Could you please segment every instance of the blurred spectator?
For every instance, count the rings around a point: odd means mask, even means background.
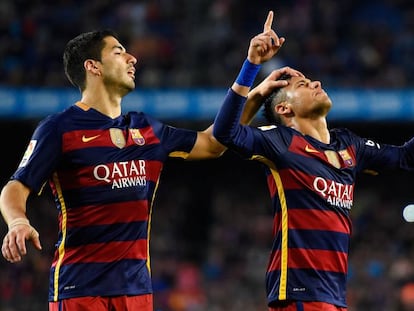
[[[245,49],[245,41],[258,31],[257,27],[270,8],[276,12],[275,24],[278,33],[287,38],[286,44],[275,61],[282,65],[289,65],[324,81],[330,87],[375,87],[400,88],[414,85],[414,62],[412,56],[414,49],[414,5],[408,0],[350,1],[313,0],[281,1],[270,6],[269,1],[241,2],[226,0],[178,0],[143,1],[131,0],[122,2],[94,0],[89,1],[69,0],[54,1],[4,0],[0,2],[0,84],[12,86],[69,86],[61,68],[63,48],[67,41],[79,32],[102,28],[112,28],[120,34],[128,48],[139,59],[137,81],[141,87],[226,87],[238,70],[241,55],[239,51]]]

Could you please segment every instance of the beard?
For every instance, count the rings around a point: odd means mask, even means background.
[[[103,82],[106,86],[108,89],[112,90],[112,92],[116,93],[122,96],[122,97],[126,95],[135,89],[135,84],[134,80],[130,79],[127,81],[122,80],[117,77],[113,78],[114,77],[108,77],[104,78]]]

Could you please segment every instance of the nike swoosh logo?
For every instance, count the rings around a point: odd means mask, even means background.
[[[305,147],[305,151],[309,153],[318,153],[320,152],[310,147],[308,146],[310,145],[306,145]]]
[[[86,143],[91,141],[99,137],[100,135],[93,136],[89,137],[86,137],[84,134],[82,137],[82,142]]]

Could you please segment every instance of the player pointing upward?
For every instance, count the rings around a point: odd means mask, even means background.
[[[284,75],[280,81],[280,73],[287,69],[280,69],[273,72],[260,84],[248,94],[257,69],[257,65],[265,59],[253,53],[259,46],[250,46],[247,58],[237,79],[228,92],[223,105],[215,120],[214,134],[219,141],[247,158],[260,161],[264,166],[274,214],[274,240],[267,269],[266,282],[269,310],[274,311],[283,310],[295,311],[346,310],[346,285],[351,224],[350,213],[352,208],[355,181],[357,174],[365,169],[377,170],[392,169],[414,170],[414,139],[401,146],[380,144],[359,137],[346,129],[328,129],[326,117],[332,105],[331,99],[322,88],[321,82],[311,80],[303,76]],[[260,128],[242,125],[237,122],[247,95],[250,100],[263,103],[266,115],[271,126]],[[285,40],[274,38],[275,49],[279,47]],[[269,32],[271,17],[265,25],[265,32]]]

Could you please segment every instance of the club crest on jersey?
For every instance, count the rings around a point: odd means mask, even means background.
[[[139,129],[129,129],[129,131],[133,140],[137,145],[141,146],[145,144],[145,140],[141,133],[140,133]]]
[[[344,162],[347,167],[353,167],[354,165],[353,159],[352,158],[347,150],[345,149],[346,150],[341,150],[338,152]]]
[[[110,134],[111,140],[115,146],[116,146],[121,149],[125,147],[126,143],[125,137],[123,132],[121,129],[115,128],[110,128]]]

